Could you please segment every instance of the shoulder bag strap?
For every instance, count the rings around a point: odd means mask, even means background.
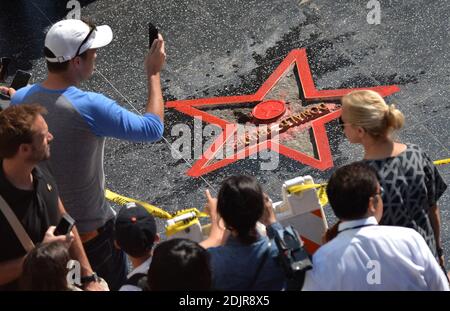
[[[0,194],[0,209],[9,223],[23,247],[28,253],[34,248],[34,244],[25,230],[23,226],[2,196]]]

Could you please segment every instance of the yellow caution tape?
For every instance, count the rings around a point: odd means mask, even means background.
[[[137,200],[120,195],[109,190],[105,190],[105,197],[109,200],[120,205],[124,205],[124,204],[132,202],[137,203],[141,205],[151,214],[156,217],[166,219],[171,219],[172,215],[169,213],[161,209],[146,202]]]
[[[328,203],[328,198],[326,194],[326,183],[322,184],[304,184],[292,186],[287,189],[289,193],[297,193],[313,189],[317,189],[317,196],[319,200],[320,205],[323,207]]]
[[[166,228],[166,234],[169,236],[186,229],[199,222],[199,217],[209,217],[207,214],[199,211],[195,208],[181,210],[171,214],[162,209],[143,201],[130,198],[120,195],[109,190],[105,190],[105,197],[109,200],[120,205],[123,205],[127,203],[134,202],[141,205],[151,214],[156,217],[169,220],[186,214],[192,213],[192,217],[188,217],[170,224]],[[326,183],[322,184],[308,184],[296,185],[288,188],[288,193],[297,193],[312,189],[317,189],[317,197],[322,207],[328,204],[328,198],[326,194]],[[436,165],[450,164],[450,158],[445,159],[437,160],[433,162]]]
[[[199,217],[210,217],[206,213],[198,211],[198,209],[194,208],[186,209],[178,211],[172,214],[167,212],[162,209],[143,201],[138,200],[126,197],[113,192],[109,190],[105,190],[105,197],[109,200],[117,204],[122,205],[132,202],[137,203],[141,205],[151,214],[156,217],[169,220],[183,215],[190,214],[193,216],[176,222],[166,227],[166,234],[169,236],[181,231],[182,231],[199,222]]]
[[[450,164],[450,158],[446,158],[448,159],[443,159],[434,161],[433,164],[435,165],[439,165]]]

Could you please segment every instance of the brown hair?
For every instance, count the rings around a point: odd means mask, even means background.
[[[25,290],[48,291],[63,291],[68,290],[67,277],[68,271],[67,264],[70,259],[68,250],[67,249],[63,242],[40,243],[26,256],[23,266],[23,270],[20,282],[21,289]]]
[[[12,158],[17,152],[21,144],[28,144],[32,143],[34,133],[33,128],[33,124],[37,116],[46,113],[46,109],[40,105],[34,104],[22,104],[24,105],[10,106],[0,113],[0,158]]]
[[[393,105],[387,105],[381,95],[374,91],[368,90],[362,90],[360,91],[354,91],[346,95],[342,99],[342,104],[348,112],[348,123],[364,128],[370,135],[376,138],[382,137],[390,134],[390,131],[400,129],[404,124],[404,115]]]

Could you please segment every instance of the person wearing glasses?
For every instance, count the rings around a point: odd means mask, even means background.
[[[356,162],[337,169],[330,178],[326,190],[330,205],[334,212],[341,222],[338,226],[336,237],[319,248],[313,255],[313,269],[306,272],[303,290],[348,290],[359,291],[392,290],[396,291],[415,290],[449,290],[449,284],[446,277],[424,239],[418,232],[410,228],[395,226],[384,226],[378,224],[383,214],[383,190],[372,167],[363,162]]]
[[[47,78],[43,82],[28,86],[19,90],[12,96],[11,104],[38,103],[44,106],[48,112],[45,118],[51,131],[55,137],[52,157],[45,165],[54,174],[64,205],[69,213],[75,220],[88,257],[95,271],[106,280],[112,290],[117,290],[126,281],[127,269],[125,254],[113,246],[114,212],[105,200],[105,178],[103,165],[105,137],[111,137],[132,141],[153,142],[162,138],[164,127],[164,106],[160,82],[160,73],[165,60],[164,40],[161,35],[152,44],[144,63],[148,81],[148,95],[144,115],[139,115],[126,110],[113,100],[99,93],[84,91],[79,88],[81,82],[87,80],[92,76],[98,49],[108,45],[113,39],[112,29],[106,25],[98,26],[79,20],[69,19],[60,21],[53,25],[46,34],[44,53],[48,70]],[[88,282],[98,277],[94,275],[83,278],[82,282]]]
[[[364,162],[376,170],[381,185],[385,191],[383,196],[384,212],[379,224],[410,227],[414,229],[422,235],[433,253],[438,259],[441,266],[445,269],[443,252],[440,231],[440,213],[437,202],[447,187],[437,169],[426,153],[418,146],[411,144],[405,144],[395,141],[392,137],[392,132],[401,128],[404,122],[404,115],[392,105],[387,105],[381,95],[374,91],[364,90],[362,91],[353,91],[342,98],[342,112],[340,122],[346,137],[354,144],[361,144],[364,149]]]

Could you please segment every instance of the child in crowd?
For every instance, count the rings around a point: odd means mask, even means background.
[[[159,237],[155,220],[153,216],[143,207],[134,203],[129,203],[120,210],[115,221],[115,242],[116,246],[122,249],[128,256],[134,269],[128,274],[126,283],[118,290],[122,291],[142,291],[145,286],[147,273],[152,259],[152,249],[155,243],[159,242]]]

